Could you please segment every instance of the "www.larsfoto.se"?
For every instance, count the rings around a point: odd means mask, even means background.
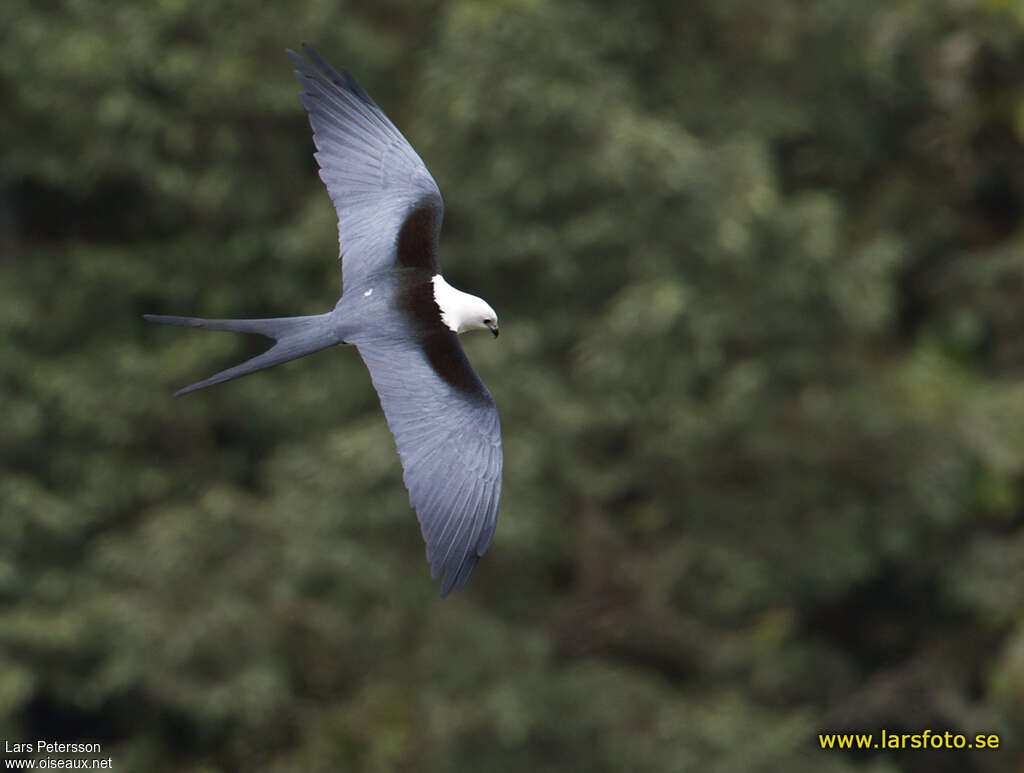
[[[882,730],[879,737],[872,733],[818,733],[819,747],[824,750],[834,749],[845,750],[905,749],[999,749],[1000,739],[996,733],[978,733],[973,736],[950,731],[938,732],[927,730],[917,733],[898,733]]]

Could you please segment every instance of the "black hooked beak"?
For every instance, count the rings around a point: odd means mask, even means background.
[[[484,323],[488,329],[490,329],[494,337],[497,337],[499,334],[499,329],[498,325],[496,321],[487,321]]]

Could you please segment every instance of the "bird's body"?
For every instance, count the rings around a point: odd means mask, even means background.
[[[313,49],[304,47],[315,66],[289,51],[298,68],[296,75],[306,92],[301,98],[309,113],[322,176],[338,213],[344,292],[332,312],[307,317],[243,320],[222,320],[146,315],[149,320],[168,324],[260,334],[276,340],[265,353],[177,392],[183,394],[267,368],[342,342],[355,345],[369,370],[398,449],[412,506],[417,510],[433,576],[442,575],[441,595],[462,587],[493,537],[501,488],[502,457],[500,427],[493,399],[470,365],[458,341],[458,333],[485,328],[497,335],[497,315],[484,300],[452,288],[441,275],[437,248],[444,206],[435,182],[410,145],[350,75],[335,72]]]

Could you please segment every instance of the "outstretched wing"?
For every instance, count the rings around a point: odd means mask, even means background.
[[[369,370],[400,456],[411,505],[416,509],[434,579],[442,574],[441,595],[463,588],[479,557],[486,551],[495,530],[501,489],[502,454],[499,418],[491,395],[472,369],[455,334],[448,330],[432,332],[418,341],[397,335],[370,337],[353,341]]]
[[[416,260],[415,265],[439,273],[437,245],[443,216],[443,200],[434,180],[410,144],[349,73],[335,71],[312,47],[302,44],[309,61],[289,49],[288,53],[297,66],[296,77],[306,91],[300,98],[309,115],[321,177],[337,210],[344,285],[351,286],[380,270],[391,269],[400,257],[398,246],[402,242],[401,260]]]

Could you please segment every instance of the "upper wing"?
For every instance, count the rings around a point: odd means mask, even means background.
[[[399,336],[373,336],[353,341],[369,370],[399,452],[411,505],[416,509],[434,578],[443,573],[441,595],[463,588],[479,557],[486,551],[495,530],[501,489],[502,454],[499,418],[491,395],[472,369],[455,334],[447,330],[429,334],[419,342]]]
[[[398,261],[440,273],[437,246],[443,215],[443,202],[435,181],[409,143],[349,73],[338,73],[309,45],[302,46],[312,63],[289,49],[288,53],[297,66],[296,77],[307,92],[300,97],[309,114],[320,172],[338,214],[339,241],[344,284],[349,286],[377,271],[390,268]]]

